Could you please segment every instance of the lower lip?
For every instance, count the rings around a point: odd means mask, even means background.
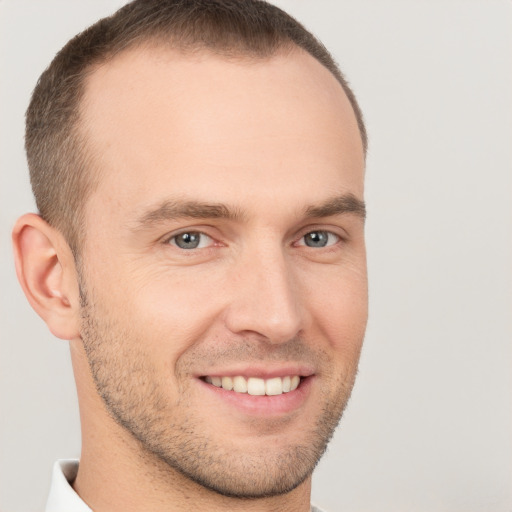
[[[288,414],[300,409],[305,403],[310,393],[314,375],[301,379],[299,387],[293,391],[279,395],[269,396],[265,395],[261,396],[255,396],[244,393],[239,393],[218,387],[199,379],[198,382],[204,387],[206,391],[211,393],[217,398],[245,414],[262,417],[263,416],[276,416]]]

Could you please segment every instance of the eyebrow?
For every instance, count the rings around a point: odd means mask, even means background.
[[[305,209],[305,216],[308,218],[317,218],[326,217],[344,214],[354,214],[364,220],[366,217],[366,209],[365,202],[351,193],[350,193],[332,198],[317,206],[310,206]]]
[[[216,219],[241,220],[244,216],[241,210],[230,208],[224,204],[212,203],[207,203],[196,201],[166,200],[155,208],[147,211],[136,221],[137,227],[142,228],[154,224],[171,220],[184,218],[203,219]]]
[[[143,229],[155,224],[167,221],[186,218],[197,219],[224,219],[236,221],[243,221],[247,217],[242,209],[229,207],[221,203],[208,203],[197,201],[166,200],[156,207],[145,212],[138,219],[135,225],[136,229]],[[309,206],[303,210],[305,218],[319,218],[345,214],[355,214],[364,220],[366,215],[365,203],[352,194],[348,193],[331,198],[319,205]]]

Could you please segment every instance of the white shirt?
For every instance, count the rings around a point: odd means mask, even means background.
[[[73,482],[76,477],[78,470],[79,460],[59,460],[54,463],[50,491],[45,510],[45,512],[92,512],[92,509],[88,507],[73,489],[70,482]]]
[[[52,474],[52,478],[50,491],[45,510],[45,512],[93,512],[78,495],[73,489],[70,483],[75,480],[78,470],[79,462],[76,458],[69,460],[59,460],[54,463]],[[321,512],[318,508],[312,507],[311,512]]]

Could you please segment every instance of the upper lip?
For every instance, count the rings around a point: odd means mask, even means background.
[[[311,365],[303,364],[288,364],[279,365],[262,365],[260,364],[256,365],[231,367],[222,369],[214,368],[196,374],[197,378],[206,376],[215,377],[231,377],[242,376],[247,378],[252,377],[267,379],[278,377],[292,376],[297,375],[301,377],[307,377],[313,375],[315,372]]]

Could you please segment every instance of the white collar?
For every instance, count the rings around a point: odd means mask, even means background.
[[[45,512],[94,512],[84,502],[73,489],[70,483],[74,480],[77,475],[79,460],[59,460],[54,463],[52,475],[51,487],[46,505]]]

